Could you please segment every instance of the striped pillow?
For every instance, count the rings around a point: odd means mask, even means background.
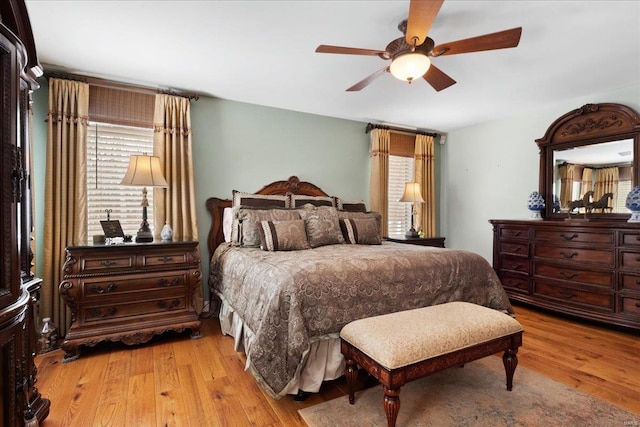
[[[266,251],[287,251],[309,249],[310,245],[307,239],[304,220],[298,220],[272,221],[261,221],[258,228],[261,242],[261,248]]]
[[[381,239],[376,219],[374,218],[352,219],[346,218],[348,219],[340,219],[340,225],[345,241],[350,244],[354,244],[377,245],[381,244]]]

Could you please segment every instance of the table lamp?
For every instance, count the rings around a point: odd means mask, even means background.
[[[407,202],[411,203],[411,228],[405,233],[405,237],[416,238],[420,236],[414,227],[415,203],[424,203],[424,199],[422,198],[421,193],[420,184],[416,182],[406,182],[404,192],[399,202]]]
[[[120,184],[132,186],[143,186],[143,196],[141,204],[143,208],[143,214],[141,226],[136,236],[136,242],[153,242],[154,239],[147,220],[147,208],[149,204],[147,197],[147,187],[169,187],[161,171],[159,156],[149,156],[145,153],[141,155],[131,155],[129,165],[125,175]]]

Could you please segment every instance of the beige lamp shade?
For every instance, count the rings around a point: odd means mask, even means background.
[[[406,182],[404,192],[399,202],[421,203],[425,202],[421,195],[421,190],[419,182]]]
[[[149,156],[144,154],[142,155],[131,155],[128,168],[120,184],[123,185],[156,187],[169,187],[162,173],[159,156]]]

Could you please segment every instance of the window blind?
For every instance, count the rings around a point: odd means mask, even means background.
[[[134,154],[153,153],[153,129],[96,122],[92,121],[89,125],[87,147],[87,195],[88,235],[90,244],[93,235],[104,234],[99,221],[107,219],[106,209],[111,209],[110,220],[119,220],[125,233],[135,235],[142,220],[142,187],[136,187],[119,185],[128,167],[130,155]],[[148,187],[149,215],[152,215],[153,197],[153,189]]]
[[[405,183],[413,181],[414,173],[414,158],[401,156],[389,155],[389,162],[388,195],[388,232],[389,236],[402,236],[409,230],[411,222],[411,211],[412,207],[410,203],[402,202],[398,202],[404,192]]]

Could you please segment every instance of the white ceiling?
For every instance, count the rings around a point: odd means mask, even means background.
[[[345,92],[346,89],[389,63],[377,57],[314,53],[318,44],[325,44],[383,50],[390,41],[401,36],[396,25],[408,15],[409,0],[381,1],[95,1],[26,0],[40,62],[76,73],[128,82],[196,92],[218,98],[360,121],[381,122],[446,132],[466,126],[550,107],[559,103],[640,83],[640,1],[552,1],[478,1],[446,0],[429,34],[437,44],[522,26],[522,37],[518,48],[438,57],[432,62],[459,83],[438,93],[422,79],[410,85],[384,74],[360,92]]]

